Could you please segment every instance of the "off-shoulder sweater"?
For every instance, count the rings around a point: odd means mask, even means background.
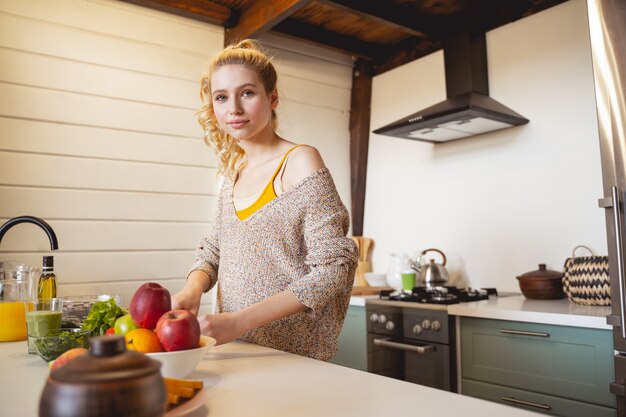
[[[349,215],[338,194],[329,170],[323,167],[313,173],[244,220],[237,218],[233,201],[233,181],[226,178],[221,188],[213,226],[209,234],[200,243],[192,270],[198,269],[206,272],[210,278],[210,288],[218,283],[217,306],[220,313],[237,311],[286,290],[291,291],[300,302],[306,306],[306,310],[251,330],[242,336],[242,340],[322,360],[328,360],[336,354],[338,336],[343,324],[349,302],[358,256],[358,249],[352,240],[346,237],[349,226]]]

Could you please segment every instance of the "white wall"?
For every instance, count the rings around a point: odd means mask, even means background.
[[[549,269],[560,270],[576,244],[585,244],[606,255],[606,241],[603,211],[597,207],[597,200],[602,194],[601,174],[592,71],[584,0],[573,0],[540,13],[491,31],[487,35],[490,96],[530,119],[527,125],[454,142],[437,145],[371,134],[370,139],[364,229],[364,234],[377,240],[373,258],[374,270],[385,272],[391,251],[403,251],[411,255],[430,247],[440,248],[449,256],[448,266],[455,281],[461,280],[473,287],[494,286],[503,291],[519,291],[516,276],[537,268],[538,263],[546,263]],[[374,78],[371,122],[372,130],[445,99],[445,83],[442,52],[437,52]]]
[[[349,56],[270,34],[260,37],[264,45],[271,49],[275,57],[276,68],[279,75],[278,86],[280,103],[278,108],[279,134],[290,141],[313,145],[319,150],[331,172],[339,193],[346,207],[350,210],[350,158],[349,147],[350,143],[349,124],[352,71],[353,62]]]
[[[121,293],[125,305],[141,282],[158,281],[173,293],[181,288],[195,252],[196,243],[209,228],[216,196],[215,161],[211,149],[204,145],[194,114],[199,105],[199,78],[210,56],[222,48],[223,28],[120,2],[107,0],[0,0],[0,222],[19,215],[35,215],[48,221],[57,233],[60,250],[54,254],[60,294]],[[282,101],[279,113],[282,133],[289,139],[318,146],[335,177],[343,200],[349,208],[349,139],[348,128],[351,69],[350,59],[273,37],[267,37],[276,55]],[[0,247],[0,259],[40,266],[42,255],[50,253],[48,240],[40,229],[26,224],[17,226],[6,235]]]

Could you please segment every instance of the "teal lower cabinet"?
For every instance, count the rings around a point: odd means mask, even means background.
[[[572,417],[617,417],[615,399],[609,390],[609,384],[614,381],[612,333],[607,330],[463,317],[461,321],[461,349],[462,393],[468,395],[557,416]]]
[[[463,379],[462,386],[463,394],[514,406],[557,416],[582,417],[617,417],[616,410],[617,409],[558,397],[546,395],[528,391],[475,381],[468,379]]]
[[[365,310],[365,306],[358,306],[350,305],[347,314],[342,330],[339,337],[339,346],[337,354],[330,362],[341,365],[365,371],[367,371],[367,340]]]

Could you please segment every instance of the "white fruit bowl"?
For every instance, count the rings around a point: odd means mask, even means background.
[[[207,350],[216,344],[216,339],[206,336],[200,336],[200,347],[192,349],[168,352],[146,353],[147,356],[162,363],[160,370],[162,377],[171,378],[183,378],[195,370],[197,366],[202,359]]]

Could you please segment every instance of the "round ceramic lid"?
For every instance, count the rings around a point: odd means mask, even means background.
[[[539,269],[533,271],[527,272],[519,276],[518,279],[522,278],[531,279],[558,279],[562,278],[564,274],[559,271],[550,270],[546,269],[546,264],[539,264]]]

